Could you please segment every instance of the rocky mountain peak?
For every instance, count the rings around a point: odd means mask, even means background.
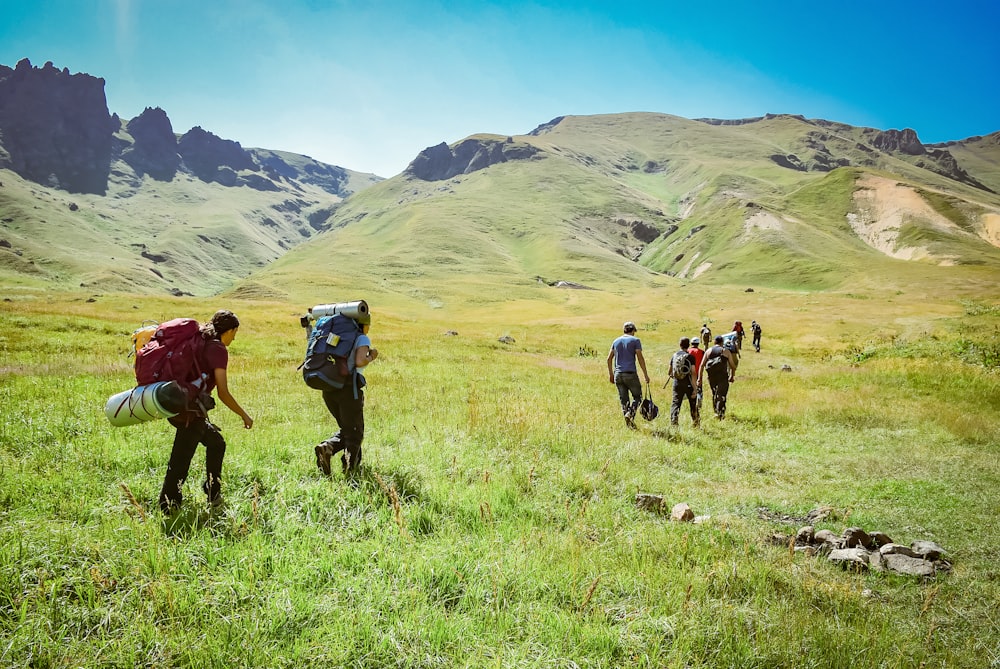
[[[0,135],[3,141],[4,155],[0,159],[0,167],[10,169],[26,179],[72,192],[105,194],[112,155],[112,137],[120,122],[109,114],[104,90],[105,80],[86,74],[70,74],[67,69],[58,70],[50,61],[41,68],[33,67],[28,59],[21,59],[14,69],[0,65]]]
[[[467,174],[505,161],[528,159],[536,155],[539,151],[536,147],[515,141],[510,136],[504,141],[486,138],[472,138],[464,140],[452,147],[444,143],[424,149],[410,164],[403,173],[426,181],[435,181],[448,179],[461,174]]]

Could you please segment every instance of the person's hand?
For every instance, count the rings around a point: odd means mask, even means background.
[[[610,383],[614,383],[614,378],[613,373],[609,373],[609,381]]]
[[[369,347],[369,356],[370,360],[375,360],[378,356],[379,353],[377,349],[373,347]]]
[[[252,417],[247,414],[244,414],[243,419],[245,429],[251,429],[253,425],[254,421],[253,421]]]

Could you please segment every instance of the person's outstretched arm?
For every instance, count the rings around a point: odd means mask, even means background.
[[[243,420],[245,429],[250,429],[253,424],[253,419],[240,405],[228,389],[227,370],[224,368],[216,368],[214,371],[217,393],[220,401]]]

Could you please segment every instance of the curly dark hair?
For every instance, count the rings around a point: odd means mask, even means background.
[[[202,336],[206,339],[219,339],[224,332],[240,327],[240,322],[237,316],[232,312],[228,310],[219,310],[212,316],[211,320],[201,326],[201,330]]]

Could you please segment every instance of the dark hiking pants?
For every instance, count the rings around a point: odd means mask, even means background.
[[[202,487],[210,502],[219,497],[221,488],[221,474],[226,447],[226,443],[221,433],[203,417],[193,418],[187,425],[176,426],[176,432],[167,470],[159,498],[159,505],[164,512],[181,505],[183,500],[182,487],[189,473],[191,462],[200,442],[205,446],[206,458],[206,479]]]
[[[355,470],[359,468],[362,458],[362,444],[364,437],[364,393],[362,389],[357,389],[357,398],[354,397],[354,389],[349,384],[342,389],[322,392],[323,399],[330,413],[337,422],[339,429],[326,443],[331,447],[331,456],[342,450],[346,452],[340,457],[344,470]]]
[[[713,396],[713,406],[715,414],[719,419],[724,418],[726,411],[727,396],[729,388],[728,366],[724,362],[719,364],[714,368],[707,368],[708,377]]]
[[[617,388],[622,409],[624,415],[630,417],[634,416],[642,400],[642,387],[637,373],[633,372],[616,372],[614,376],[615,384]],[[629,397],[630,393],[632,398],[631,403]]]
[[[688,400],[691,417],[694,425],[697,426],[700,422],[698,402],[697,397],[689,380],[679,380],[675,379],[673,382],[673,391],[670,415],[670,420],[672,425],[677,425],[679,421],[679,415],[684,399]]]

